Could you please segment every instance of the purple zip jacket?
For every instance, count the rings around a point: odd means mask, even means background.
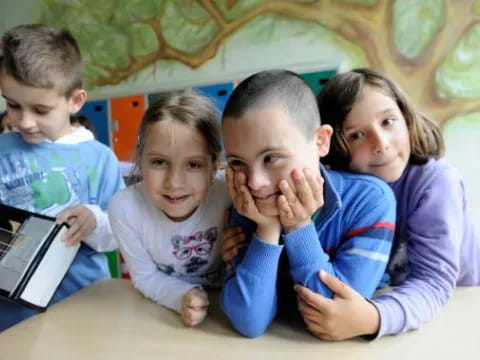
[[[424,323],[432,319],[448,301],[457,285],[480,285],[480,236],[474,230],[472,221],[467,210],[464,186],[457,171],[443,160],[430,159],[425,165],[408,165],[400,179],[390,184],[397,200],[397,214],[396,231],[391,258],[387,269],[393,286],[402,284],[387,293],[376,297],[373,301],[380,314],[381,324],[377,337],[399,333],[418,328]]]

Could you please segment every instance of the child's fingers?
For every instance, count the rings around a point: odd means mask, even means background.
[[[300,298],[298,300],[298,309],[303,318],[306,324],[307,323],[317,324],[319,325],[323,323],[324,321],[324,317],[322,313],[318,311],[313,308]]]
[[[238,257],[239,252],[238,248],[233,248],[226,251],[221,251],[221,257],[222,261],[227,263],[232,261],[237,255]]]
[[[64,233],[63,239],[66,245],[68,246],[72,246],[80,242],[82,237],[81,226],[80,221],[79,223],[78,218],[74,217],[75,218],[70,218],[69,222],[69,226],[68,230]]]
[[[282,224],[287,224],[294,220],[294,216],[291,207],[286,198],[283,194],[278,197],[278,202],[279,216],[280,214]]]
[[[202,322],[205,318],[207,314],[207,310],[205,309],[199,310],[189,309],[184,310],[186,311],[182,311],[181,317],[184,324],[184,325],[189,326],[195,326]]]
[[[316,177],[312,174],[310,169],[304,169],[304,174],[307,182],[310,187],[312,193],[312,197],[318,207],[323,205],[323,187],[324,181],[322,177],[320,176]]]
[[[234,174],[233,170],[229,167],[227,167],[226,171],[226,175],[227,189],[231,197],[234,204],[235,205],[238,198],[239,198],[240,194],[237,189],[235,185],[235,181]]]
[[[255,220],[255,219],[258,214],[258,212],[254,201],[252,196],[250,192],[246,186],[242,185],[240,189],[239,188],[241,195],[241,201],[240,208],[242,212],[242,216],[243,215],[253,220]]]
[[[224,213],[222,220],[222,228],[223,232],[227,231],[231,228],[229,226],[230,214],[230,209],[227,209]]]
[[[290,206],[292,208],[297,205],[298,200],[297,196],[294,192],[287,180],[281,180],[279,183],[279,188],[286,200]]]
[[[237,227],[238,228],[229,228],[227,233],[224,234],[220,247],[220,253],[223,261],[229,261],[233,258],[231,253],[238,253],[237,248],[244,246],[246,241],[245,236],[241,228]]]
[[[208,296],[208,294],[203,289],[199,288],[193,288],[184,296],[183,301],[183,307],[194,308],[201,308],[205,307],[209,305]]]
[[[313,308],[321,312],[330,309],[332,300],[314,292],[306,287],[299,285],[295,285],[294,288],[301,300]]]
[[[313,207],[314,201],[312,193],[312,188],[311,190],[310,185],[305,178],[303,170],[294,169],[292,173],[292,176],[296,190],[296,196],[299,200],[303,207],[307,209],[311,209]]]
[[[58,224],[65,223],[63,222],[69,223],[69,219],[76,217],[76,213],[74,209],[75,208],[68,208],[60,213],[57,217],[56,222]]]

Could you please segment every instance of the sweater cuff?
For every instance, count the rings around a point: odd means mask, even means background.
[[[320,263],[328,261],[328,257],[323,250],[318,239],[318,235],[315,228],[314,224],[312,223],[284,235],[283,237],[290,264],[292,268],[297,268],[307,264]]]
[[[374,338],[377,339],[386,335],[390,335],[399,333],[399,329],[396,329],[395,326],[394,315],[399,313],[397,304],[395,299],[390,299],[394,301],[389,301],[386,299],[384,299],[380,296],[370,301],[377,309],[379,313],[380,317],[380,327],[378,332]]]
[[[195,288],[202,288],[202,286],[197,284],[192,284],[186,283],[184,284],[176,284],[175,288],[170,289],[170,294],[166,299],[164,304],[159,303],[175,311],[181,315],[183,297],[191,290]]]
[[[88,204],[81,204],[88,209],[94,214],[96,221],[96,226],[93,232],[82,241],[84,242],[98,252],[103,252],[116,250],[118,246],[115,241],[111,230],[107,213],[101,209],[98,205]]]
[[[250,273],[260,276],[276,276],[278,267],[279,258],[283,249],[283,245],[276,245],[267,243],[259,239],[256,234],[254,234],[252,240],[247,249],[244,257],[240,265],[242,268],[247,268]]]

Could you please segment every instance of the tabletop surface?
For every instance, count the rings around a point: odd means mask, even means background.
[[[259,359],[402,359],[452,359],[457,360],[480,359],[480,287],[458,288],[447,306],[436,318],[419,330],[396,336],[382,338],[371,342],[361,339],[338,342],[324,342],[313,337],[301,327],[282,320],[275,320],[264,335],[256,339],[248,339],[236,333],[216,306],[212,304],[209,316],[198,328],[187,328],[183,326],[177,314],[143,297],[128,281],[114,279],[99,282],[52,306],[47,311],[5,331],[0,334],[0,360],[57,359],[196,359],[254,360]]]

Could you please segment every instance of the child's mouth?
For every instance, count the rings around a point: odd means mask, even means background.
[[[179,203],[185,200],[190,196],[188,195],[181,195],[177,196],[163,195],[164,198],[170,203]]]

